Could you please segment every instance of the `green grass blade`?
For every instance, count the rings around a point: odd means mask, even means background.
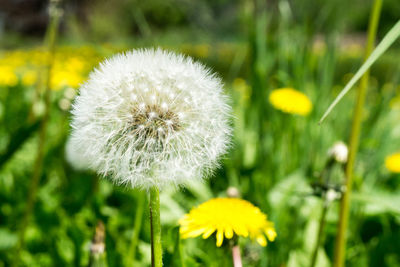
[[[400,19],[385,36],[383,39],[360,68],[335,99],[328,108],[318,123],[321,124],[330,113],[333,109],[338,103],[349,91],[360,78],[383,53],[389,48],[400,35]]]

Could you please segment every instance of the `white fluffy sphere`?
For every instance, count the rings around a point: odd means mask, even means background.
[[[103,62],[91,73],[88,81],[82,85],[73,105],[72,134],[72,143],[76,145],[94,170],[105,176],[111,176],[115,182],[133,187],[148,188],[152,186],[162,187],[170,183],[180,185],[192,179],[200,179],[210,173],[218,164],[218,159],[227,150],[231,134],[230,117],[231,110],[223,90],[221,80],[199,63],[195,62],[190,58],[161,50],[145,49],[119,54]]]
[[[329,149],[328,154],[328,155],[332,157],[338,162],[343,164],[347,162],[348,158],[348,153],[349,153],[347,145],[344,142],[340,141],[336,141],[333,146]]]

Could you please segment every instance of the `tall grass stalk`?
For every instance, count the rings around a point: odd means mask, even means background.
[[[50,21],[46,33],[45,41],[48,51],[47,67],[44,78],[45,84],[43,99],[44,100],[45,108],[39,131],[38,148],[33,168],[33,172],[28,191],[27,198],[26,209],[21,222],[16,250],[16,255],[14,264],[18,265],[18,261],[21,249],[24,247],[25,238],[25,232],[31,216],[32,215],[39,183],[43,168],[43,162],[45,151],[45,147],[47,135],[47,128],[50,114],[51,102],[51,92],[50,87],[52,74],[52,70],[55,54],[55,46],[58,33],[58,28],[62,10],[59,9],[60,0],[51,0],[49,6],[49,11]]]
[[[348,83],[346,84],[344,88],[335,99],[331,104],[323,115],[319,122],[320,125],[323,122],[333,109],[340,101],[350,90],[356,83],[368,70],[376,60],[380,58],[383,54],[397,39],[400,35],[400,19],[390,30],[376,48],[371,52],[369,57],[367,57],[365,61]]]
[[[349,144],[349,157],[345,172],[346,177],[345,186],[345,191],[341,199],[338,228],[336,239],[334,259],[334,267],[344,267],[346,246],[346,238],[349,216],[349,210],[353,179],[353,173],[354,165],[359,144],[364,103],[365,103],[366,93],[368,85],[369,75],[369,71],[367,70],[362,77],[360,85],[358,89],[356,103],[354,111]],[[376,37],[377,30],[382,4],[382,0],[374,0],[372,11],[369,21],[365,60],[368,59],[373,49]]]
[[[160,210],[160,205],[159,190],[157,186],[155,186],[150,189],[150,216],[151,238],[151,255],[152,267],[162,267],[162,256],[161,233]]]

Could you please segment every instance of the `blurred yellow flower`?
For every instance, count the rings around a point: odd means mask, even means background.
[[[76,57],[73,57],[71,58],[65,62],[65,68],[70,71],[81,72],[85,70],[86,65],[84,60],[80,58]]]
[[[22,84],[26,86],[28,86],[32,85],[36,83],[38,74],[37,71],[29,70],[24,73],[23,72],[22,79]]]
[[[13,69],[9,67],[5,66],[0,66],[0,85],[10,86],[14,86],[18,84],[18,78],[15,73]]]
[[[51,89],[56,90],[58,90],[64,87],[67,87],[78,88],[84,79],[80,74],[75,72],[69,71],[59,70],[55,70],[51,78]]]
[[[249,237],[256,240],[261,246],[267,246],[267,240],[272,241],[276,238],[276,233],[273,224],[267,220],[267,216],[258,208],[253,205],[249,202],[238,198],[213,198],[193,209],[179,221],[182,238],[193,238],[201,235],[205,239],[209,237],[216,231],[216,244],[219,248],[223,243],[224,235],[227,239],[231,239],[235,234],[238,236]]]
[[[291,88],[283,88],[277,89],[272,91],[269,97],[270,103],[277,109],[282,111],[286,113],[296,114],[304,116],[309,114],[312,109],[312,103],[306,95],[301,92]]]
[[[14,50],[4,51],[0,50],[0,85],[12,86],[17,85],[19,81],[25,86],[31,86],[38,81],[44,71],[49,59],[49,53],[39,46],[37,48],[24,50]],[[92,47],[82,47],[78,48],[66,47],[59,47],[55,57],[54,65],[52,70],[51,85],[51,89],[58,90],[66,87],[77,88],[87,76],[90,70],[99,60],[99,53]]]
[[[388,170],[394,173],[400,173],[400,151],[399,153],[395,153],[386,157],[385,161],[385,165]]]

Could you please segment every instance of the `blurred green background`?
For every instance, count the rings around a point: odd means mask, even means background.
[[[144,193],[117,186],[93,173],[74,169],[65,159],[65,144],[69,133],[70,107],[79,86],[98,62],[114,53],[140,47],[160,47],[189,55],[212,68],[224,79],[227,94],[231,96],[234,113],[234,129],[233,146],[215,175],[202,184],[193,184],[182,191],[171,187],[161,193],[164,259],[164,266],[181,266],[182,261],[188,266],[232,266],[229,247],[215,248],[215,239],[198,238],[179,241],[177,221],[192,208],[213,197],[225,196],[228,187],[236,187],[242,197],[259,207],[275,225],[278,237],[264,248],[246,239],[240,239],[244,266],[309,266],[312,252],[315,245],[322,202],[313,185],[317,182],[329,159],[328,150],[338,140],[348,141],[355,96],[355,89],[346,96],[321,127],[317,123],[325,110],[363,61],[367,27],[372,0],[310,0],[231,1],[223,0],[115,0],[66,0],[61,3],[62,14],[51,82],[50,109],[43,152],[43,161],[39,170],[34,164],[40,149],[39,140],[40,124],[45,117],[46,103],[43,74],[46,69],[46,48],[43,44],[48,22],[48,1],[32,0],[0,0],[0,266],[9,266],[19,258],[18,266],[89,266],[90,246],[97,222],[101,220],[105,227],[106,263],[110,266],[132,266],[132,259],[136,258],[134,266],[150,266],[150,236],[147,207],[142,215],[137,208],[147,204]],[[400,150],[400,47],[398,41],[372,68],[363,120],[363,130],[356,164],[346,260],[348,266],[400,266],[400,176],[387,170],[384,165],[385,157]],[[273,108],[267,100],[271,90],[282,87],[292,87],[306,94],[313,102],[313,110],[307,117],[287,114]],[[316,266],[331,266],[338,218],[338,202],[334,202],[328,211],[323,245]],[[384,0],[377,38],[382,37],[399,18],[400,4],[399,0]],[[24,247],[17,251],[19,231],[24,223],[29,195],[35,196],[26,227]],[[339,186],[344,178],[342,167],[337,163],[330,178]],[[35,171],[40,174],[37,191],[32,193],[32,179]],[[137,250],[132,247],[136,228],[140,229]]]

